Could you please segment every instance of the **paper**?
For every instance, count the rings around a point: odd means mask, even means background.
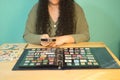
[[[17,60],[19,58],[20,54],[19,55],[20,51],[21,50],[0,50],[0,62],[5,61],[10,61]]]
[[[28,45],[25,43],[19,43],[21,44],[17,43],[13,43],[15,44],[4,44],[0,46],[0,62],[6,61],[10,61],[17,60],[19,58],[21,51],[25,50],[23,49]]]
[[[11,44],[4,44],[0,46],[0,50],[4,50],[6,49],[9,50],[7,49],[11,50],[22,49],[24,49],[26,47],[27,43],[15,43]]]

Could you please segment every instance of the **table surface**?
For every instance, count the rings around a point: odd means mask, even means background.
[[[16,71],[12,71],[12,69],[16,62],[16,60],[9,62],[0,62],[0,80],[60,80],[58,79],[65,80],[120,80],[120,69],[87,69],[71,70],[32,70]],[[112,52],[104,43],[100,42],[80,42],[82,43],[74,44],[67,44],[59,47],[105,47],[108,51],[110,54],[119,65],[120,65],[120,62]],[[27,48],[41,48],[41,46],[39,45],[28,44]],[[22,53],[21,51],[20,53]]]

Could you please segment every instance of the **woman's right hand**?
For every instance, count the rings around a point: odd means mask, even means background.
[[[41,41],[41,45],[44,46],[48,46],[50,44],[49,41]],[[50,38],[48,34],[43,34],[41,37],[41,39],[49,39]]]

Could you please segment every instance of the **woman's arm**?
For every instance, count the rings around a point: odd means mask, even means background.
[[[41,35],[37,35],[36,32],[36,26],[35,28],[36,22],[36,16],[38,4],[36,4],[32,9],[29,14],[28,17],[26,24],[25,32],[24,33],[23,37],[25,40],[26,41],[29,43],[38,44],[40,44],[40,41]]]
[[[73,43],[84,42],[89,41],[90,37],[89,35],[89,31],[87,22],[85,18],[85,15],[82,9],[79,5],[75,3],[75,23],[76,29],[74,30],[76,30],[74,34],[60,36],[56,37],[56,42],[53,44],[49,46],[53,46],[53,47],[68,43]]]
[[[75,3],[75,14],[76,18],[75,16],[76,21],[75,24],[76,26],[76,30],[75,34],[70,35],[74,38],[74,39],[76,43],[80,42],[84,42],[89,41],[90,38],[88,25],[86,20],[85,15],[82,9],[79,5]]]
[[[66,35],[62,36],[56,37],[56,44],[55,42],[54,46],[59,45],[61,45],[67,43],[73,43],[84,42],[89,41],[90,37],[89,35],[89,31],[87,22],[85,18],[85,15],[82,9],[79,5],[75,3],[75,22],[76,30],[75,34]]]

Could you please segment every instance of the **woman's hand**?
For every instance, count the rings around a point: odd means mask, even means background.
[[[41,45],[44,46],[48,46],[50,44],[49,41],[41,41]],[[49,39],[50,38],[48,34],[43,34],[41,37],[41,39]]]
[[[41,41],[41,45],[43,46],[54,47],[62,45],[68,43],[74,43],[75,42],[73,37],[68,35],[64,36],[63,36],[56,37],[52,38],[57,40],[53,42],[49,42],[49,39],[53,39],[51,38],[50,38],[48,34],[43,34],[45,35],[42,35],[41,39],[48,39],[48,41]]]
[[[54,47],[62,45],[66,43],[74,43],[75,42],[73,37],[68,35],[69,36],[65,35],[67,36],[62,36],[56,37],[56,42],[54,44],[50,45],[50,46]]]

